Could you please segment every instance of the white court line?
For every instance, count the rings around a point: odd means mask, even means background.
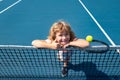
[[[116,45],[109,36],[102,27],[94,17],[87,8],[83,3],[81,0],[79,0],[80,3],[90,16],[96,24],[106,37],[113,46],[117,46]]]
[[[17,1],[11,5],[1,11],[0,10],[0,14],[1,14],[9,9],[20,2],[21,1],[23,0],[19,0]]]
[[[106,37],[113,46],[117,46],[116,45],[109,36],[102,27],[94,17],[91,13],[83,3],[81,0],[79,0],[80,3],[90,16],[96,24]],[[120,53],[120,50],[118,49],[117,48],[117,52]]]
[[[3,0],[0,0],[1,3]]]

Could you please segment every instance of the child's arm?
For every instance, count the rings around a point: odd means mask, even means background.
[[[56,49],[60,47],[61,46],[57,43],[53,41],[52,43],[48,43],[44,40],[33,40],[32,43],[33,46],[37,48],[45,48]]]
[[[83,39],[77,39],[75,40],[70,42],[67,46],[75,46],[79,47],[84,48],[89,46],[89,42]]]

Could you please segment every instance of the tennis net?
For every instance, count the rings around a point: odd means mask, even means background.
[[[0,76],[1,78],[12,77],[10,78],[19,77],[19,78],[26,77],[45,78],[61,78],[61,70],[63,66],[63,62],[59,61],[57,57],[57,54],[59,50],[45,49],[42,48],[40,49],[35,48],[31,46],[26,46],[8,45],[0,45]],[[119,77],[120,75],[120,54],[118,51],[119,48],[120,50],[120,46],[110,46],[110,50],[104,53],[89,53],[81,49],[75,48],[71,49],[72,53],[72,55],[68,64],[69,69],[68,76],[66,77],[70,78],[81,77],[85,77],[88,79],[93,78],[91,77],[96,77],[97,79],[102,77],[106,77],[106,79],[106,80],[110,80],[108,78],[112,76],[115,77]],[[98,49],[101,48],[105,48],[103,47],[98,47]]]

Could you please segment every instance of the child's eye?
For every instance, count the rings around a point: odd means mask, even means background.
[[[61,36],[63,35],[58,35]]]
[[[67,33],[63,35],[67,36],[70,34]]]

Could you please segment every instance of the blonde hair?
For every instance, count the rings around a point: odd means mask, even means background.
[[[70,25],[64,21],[57,21],[59,22],[55,22],[51,27],[48,38],[49,39],[52,41],[55,40],[56,36],[56,33],[59,32],[66,31],[70,36],[70,41],[73,41],[74,37],[75,39],[75,34],[74,33],[71,29]]]

